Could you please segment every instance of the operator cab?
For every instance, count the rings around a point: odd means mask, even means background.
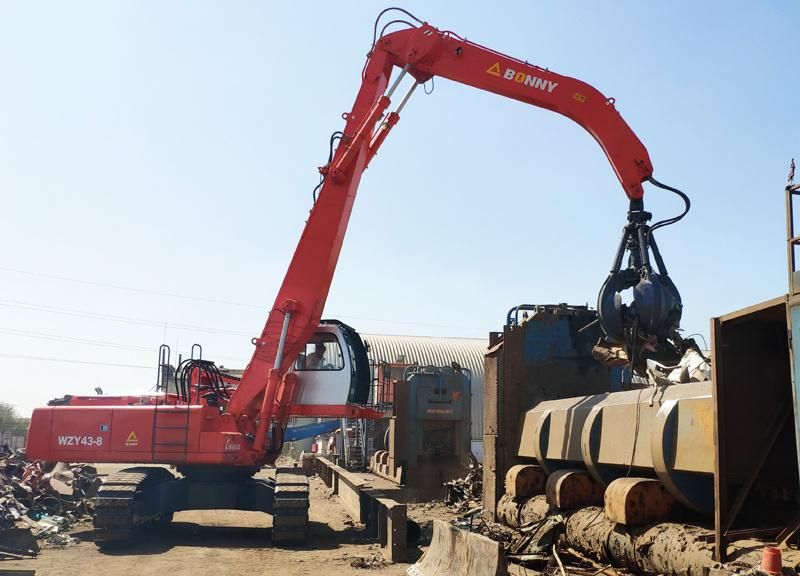
[[[352,328],[341,322],[334,320],[322,320],[318,329],[306,344],[304,349],[294,363],[293,370],[298,376],[299,385],[294,403],[304,405],[321,405],[368,404],[372,376],[366,348],[359,334]]]

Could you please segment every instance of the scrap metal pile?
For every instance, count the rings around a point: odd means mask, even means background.
[[[462,512],[475,506],[480,501],[482,494],[482,488],[483,468],[474,455],[470,453],[470,470],[466,476],[462,478],[458,478],[444,483],[445,493],[444,503],[448,506]]]
[[[37,539],[44,540],[48,545],[65,546],[74,542],[73,538],[64,533],[74,523],[91,520],[93,512],[93,498],[101,482],[94,467],[82,464],[73,466],[62,462],[51,464],[28,460],[23,451],[12,451],[6,447],[0,447],[0,559],[15,559],[35,555],[39,548]]]
[[[513,524],[513,534],[510,540],[497,538],[492,530],[480,530],[480,533],[498,542],[508,561],[548,574],[568,573],[581,575],[656,574],[675,576],[703,576],[714,570],[730,574],[767,574],[758,568],[762,560],[765,543],[757,540],[741,540],[730,544],[728,561],[724,564],[715,561],[713,555],[713,531],[705,527],[673,522],[666,522],[630,527],[613,522],[605,516],[603,507],[591,506],[569,510],[555,510],[548,504],[544,495],[537,495],[525,501],[525,506],[514,508],[516,515],[509,514],[512,507],[505,508],[503,522]],[[797,550],[783,549],[783,564],[797,571],[800,566],[800,554]]]

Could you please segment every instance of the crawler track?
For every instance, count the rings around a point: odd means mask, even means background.
[[[276,473],[275,492],[273,512],[273,525],[272,538],[273,542],[281,544],[304,544],[307,537],[309,498],[309,488],[308,479],[300,468],[278,468]]]
[[[147,489],[159,483],[174,478],[166,469],[154,467],[136,467],[121,470],[109,476],[99,489],[95,502],[95,513],[93,522],[95,543],[99,546],[127,545],[133,541],[140,527],[170,519],[172,514],[153,509],[148,510],[144,498]]]

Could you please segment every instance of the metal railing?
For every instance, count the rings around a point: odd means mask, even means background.
[[[800,279],[797,275],[797,256],[796,251],[799,244],[800,246],[800,236],[795,235],[794,210],[794,203],[797,197],[800,196],[800,184],[794,184],[794,178],[795,166],[793,158],[790,165],[790,170],[785,189],[786,199],[786,219],[787,241],[787,261],[789,293],[793,296],[800,293]]]

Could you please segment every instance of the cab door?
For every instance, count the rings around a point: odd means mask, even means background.
[[[343,405],[348,403],[353,369],[351,355],[339,329],[335,326],[320,326],[313,336],[307,343],[295,362],[293,370],[298,376],[298,388],[293,404],[310,405]]]

